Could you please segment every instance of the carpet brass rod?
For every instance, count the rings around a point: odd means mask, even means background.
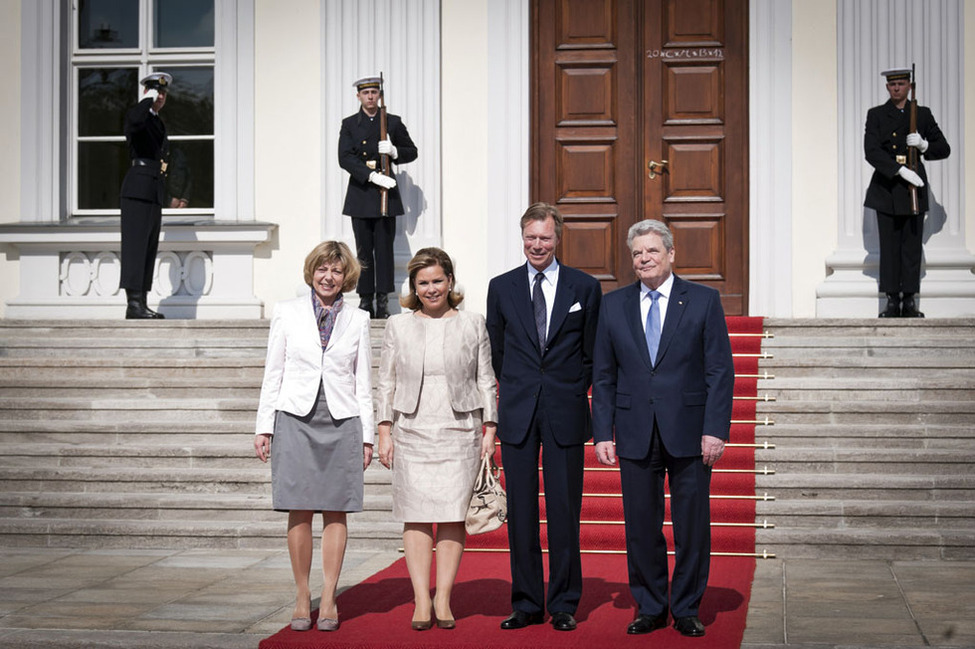
[[[774,334],[768,331],[765,331],[761,333],[748,333],[744,332],[736,333],[729,333],[730,338],[734,337],[749,338],[758,338],[771,339],[775,337]]]
[[[712,494],[708,497],[713,500],[751,500],[774,501],[775,497],[766,492],[761,495],[740,495],[718,494]],[[622,493],[584,493],[582,497],[589,498],[613,498],[618,499],[622,498]],[[670,498],[670,493],[665,493],[665,498]],[[543,491],[540,496],[544,495]]]
[[[762,552],[749,553],[735,552],[711,552],[709,556],[716,557],[737,557],[767,559],[775,559],[776,555],[764,549]],[[581,554],[604,555],[626,555],[626,550],[586,550],[584,549],[580,551]],[[473,548],[467,547],[464,552],[499,553],[509,553],[508,548]],[[542,553],[547,554],[549,549],[543,548]],[[673,556],[674,551],[668,551],[668,555]],[[403,554],[403,549],[399,547],[398,551]]]
[[[767,394],[752,396],[734,396],[733,399],[740,401],[757,401],[772,402],[776,401],[776,397],[771,396]]]
[[[731,420],[731,425],[739,424],[743,424],[760,425],[769,426],[774,425],[774,420],[768,417],[765,417],[764,420]]]
[[[770,380],[775,378],[775,376],[766,371],[759,374],[735,374],[736,378],[747,378],[768,379]]]
[[[727,443],[726,448],[730,447],[747,448],[757,448],[767,450],[775,449],[776,445],[767,441],[759,443]]]
[[[773,359],[774,355],[768,352],[763,352],[759,353],[733,353],[733,358],[748,358],[769,359]]]

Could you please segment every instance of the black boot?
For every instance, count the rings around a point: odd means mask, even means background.
[[[369,315],[371,319],[375,319],[375,312],[373,304],[373,294],[360,294],[359,308],[366,311]]]
[[[388,295],[385,293],[380,293],[376,295],[376,306],[375,317],[378,319],[386,319],[389,317],[388,306]]]
[[[885,310],[880,313],[878,317],[885,318],[893,318],[900,317],[901,315],[900,297],[898,293],[887,293],[887,304]]]
[[[904,293],[901,304],[901,317],[920,318],[925,317],[923,313],[918,310],[914,294],[912,293]]]
[[[150,318],[155,319],[165,319],[165,315],[164,315],[149,308],[147,304],[147,297],[146,292],[142,292],[141,305],[145,312],[148,313]]]
[[[152,319],[153,317],[144,305],[145,296],[144,292],[134,290],[126,289],[127,303],[127,307],[125,317],[127,319]]]

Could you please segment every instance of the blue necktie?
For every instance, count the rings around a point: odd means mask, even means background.
[[[540,350],[544,353],[546,339],[547,317],[546,301],[543,293],[541,283],[544,279],[544,274],[540,272],[535,275],[532,297],[532,301],[535,321],[538,337]]]
[[[658,300],[661,294],[657,291],[650,291],[649,295],[652,301],[647,317],[645,330],[647,346],[652,364],[656,364],[656,358],[659,345],[661,331],[659,305]]]

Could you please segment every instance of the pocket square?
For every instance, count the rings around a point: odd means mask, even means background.
[[[574,313],[574,312],[582,310],[581,304],[579,302],[575,302],[570,308],[568,312],[569,313]]]

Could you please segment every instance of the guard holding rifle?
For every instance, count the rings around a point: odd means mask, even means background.
[[[344,119],[341,128],[338,147],[339,165],[350,174],[343,213],[352,218],[357,256],[362,268],[357,287],[361,307],[376,318],[388,318],[388,293],[394,292],[394,261],[393,246],[396,229],[396,216],[405,213],[390,163],[405,164],[417,159],[417,149],[400,117],[386,113],[381,76],[360,79],[354,84],[361,107],[357,113]]]
[[[916,296],[919,291],[924,213],[928,210],[927,176],[920,158],[935,160],[948,158],[950,147],[929,109],[918,105],[914,96],[915,82],[912,68],[898,68],[882,72],[890,98],[887,102],[868,111],[865,130],[864,147],[866,160],[875,170],[868,188],[864,205],[877,211],[880,252],[879,289],[887,298],[887,305],[879,317],[924,317],[918,308]]]
[[[169,146],[165,125],[158,115],[165,104],[173,78],[166,72],[156,72],[141,79],[144,98],[125,113],[124,132],[128,146],[131,163],[122,183],[120,194],[121,224],[121,255],[120,288],[125,290],[127,298],[126,319],[161,319],[165,316],[147,307],[147,294],[151,288],[161,226],[161,214],[165,189],[164,184]]]

